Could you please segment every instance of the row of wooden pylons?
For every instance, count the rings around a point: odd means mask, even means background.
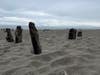
[[[82,38],[82,30],[76,31],[78,30],[73,28],[69,30],[69,34],[68,39],[73,40],[75,40],[78,36],[81,40]]]
[[[22,30],[21,26],[17,26],[16,28],[15,35],[15,43],[19,43],[22,42]],[[6,28],[5,32],[7,33],[6,40],[9,42],[14,42],[14,39],[12,35],[11,30],[10,28]]]
[[[29,22],[29,30],[32,43],[33,47],[33,52],[34,54],[38,54],[42,53],[42,51],[39,39],[39,34],[37,28],[36,28],[34,23],[33,22]],[[13,37],[11,33],[11,29],[10,28],[6,28],[6,31],[4,32],[7,32],[6,40],[9,42],[14,42],[15,40],[15,43],[19,43],[22,42],[22,30],[21,26],[17,26],[15,32],[15,39],[13,39]],[[72,28],[72,29],[69,30],[69,34],[68,39],[72,40],[75,39],[77,38],[75,37],[82,37],[82,31],[78,31],[77,33],[77,30]]]

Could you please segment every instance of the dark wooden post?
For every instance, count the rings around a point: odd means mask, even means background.
[[[22,30],[21,26],[17,26],[16,28],[15,35],[15,43],[19,43],[22,42]]]
[[[13,42],[14,41],[13,37],[11,33],[11,29],[10,28],[6,28],[6,31],[4,32],[7,32],[6,40],[9,42]]]
[[[72,39],[70,40],[75,39],[76,39],[76,36],[77,30],[72,28],[72,29],[69,30],[69,34],[68,39]]]
[[[77,35],[78,37],[82,37],[82,31],[78,31]]]
[[[29,23],[29,29],[31,38],[34,51],[33,50],[34,54],[40,54],[42,52],[41,49],[39,38],[38,30],[36,28],[34,23],[30,22]]]
[[[82,39],[82,31],[80,31],[82,30],[78,31],[77,36],[78,38]]]

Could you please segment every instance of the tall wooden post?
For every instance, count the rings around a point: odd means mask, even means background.
[[[22,30],[21,26],[17,26],[16,28],[15,35],[15,43],[19,43],[22,42]]]
[[[70,40],[75,39],[76,39],[76,36],[77,30],[72,28],[72,29],[69,30],[69,34],[68,39],[72,39]]]
[[[36,28],[34,23],[30,22],[29,23],[29,28],[31,39],[34,51],[33,50],[34,54],[40,54],[42,52],[41,49],[39,38],[38,30]]]
[[[11,29],[10,28],[6,28],[6,31],[4,32],[7,32],[6,40],[9,42],[13,42],[14,41],[13,37],[11,33]]]

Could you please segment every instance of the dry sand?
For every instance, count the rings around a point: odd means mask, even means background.
[[[54,30],[52,31],[39,31],[40,36],[40,40],[42,48],[42,54],[40,55],[35,55],[30,52],[34,49],[32,49],[31,38],[30,40],[29,32],[28,31],[24,31],[23,34],[23,42],[18,44],[6,42],[5,37],[6,36],[4,32],[2,31],[0,31],[0,75],[100,75],[100,30],[84,30],[83,33],[83,39],[81,40],[68,40],[68,31],[62,30]],[[64,74],[65,73],[67,74]]]

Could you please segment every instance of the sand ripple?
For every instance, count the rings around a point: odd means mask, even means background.
[[[44,52],[40,55],[37,55],[31,54],[32,46],[31,44],[30,37],[27,36],[26,39],[24,36],[23,41],[23,43],[17,44],[11,43],[7,43],[2,36],[1,38],[0,36],[0,75],[65,75],[65,73],[68,75],[99,75],[100,73],[100,40],[99,35],[95,34],[98,32],[96,31],[85,31],[84,34],[85,35],[82,40],[69,40],[65,39],[67,38],[65,34],[66,34],[66,31],[45,31],[47,32],[40,31],[40,39],[43,51]],[[23,36],[29,35],[27,31],[25,31]]]

